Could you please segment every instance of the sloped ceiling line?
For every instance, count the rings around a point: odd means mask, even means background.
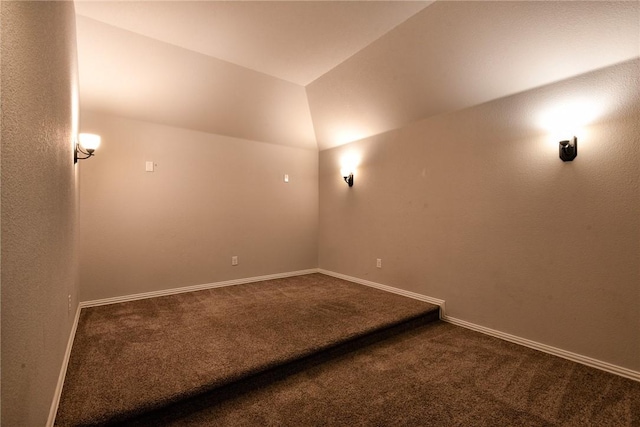
[[[640,14],[638,2],[302,2],[81,2],[76,2],[78,30],[81,107],[88,109],[212,133],[309,149],[322,150],[396,128],[435,114],[453,111],[571,77],[640,56]]]

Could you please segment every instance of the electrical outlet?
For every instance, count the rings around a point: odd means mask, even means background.
[[[237,266],[238,264],[238,256],[232,256],[232,266]]]
[[[382,261],[381,259],[377,259],[376,262],[376,267],[378,268],[382,268]]]
[[[72,297],[70,293],[68,296],[68,313],[72,312],[71,311],[72,303]]]

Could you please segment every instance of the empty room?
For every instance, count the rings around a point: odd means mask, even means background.
[[[640,2],[628,1],[1,1],[0,6],[1,422],[2,426],[640,426]]]

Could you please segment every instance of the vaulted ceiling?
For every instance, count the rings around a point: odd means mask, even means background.
[[[419,119],[467,107],[574,76],[640,56],[640,8],[638,2],[479,2],[447,1],[430,2],[394,1],[193,1],[76,1],[81,108],[234,137],[312,149],[324,149],[397,128]]]

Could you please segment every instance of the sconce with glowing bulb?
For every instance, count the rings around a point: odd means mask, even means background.
[[[350,188],[352,187],[354,182],[354,175],[355,171],[360,163],[360,156],[356,153],[352,152],[346,154],[342,157],[340,162],[341,166],[341,175]]]
[[[341,173],[345,181],[348,185],[350,187],[352,187],[354,182],[354,176],[353,171],[347,168],[341,168]]]
[[[576,158],[577,154],[577,137],[574,136],[571,140],[563,140],[559,142],[559,156],[562,161],[572,161]]]
[[[86,133],[82,133],[78,135],[74,149],[74,165],[79,160],[87,159],[93,156],[95,151],[99,146],[101,141],[101,137],[99,135]],[[80,158],[79,154],[85,156]]]

